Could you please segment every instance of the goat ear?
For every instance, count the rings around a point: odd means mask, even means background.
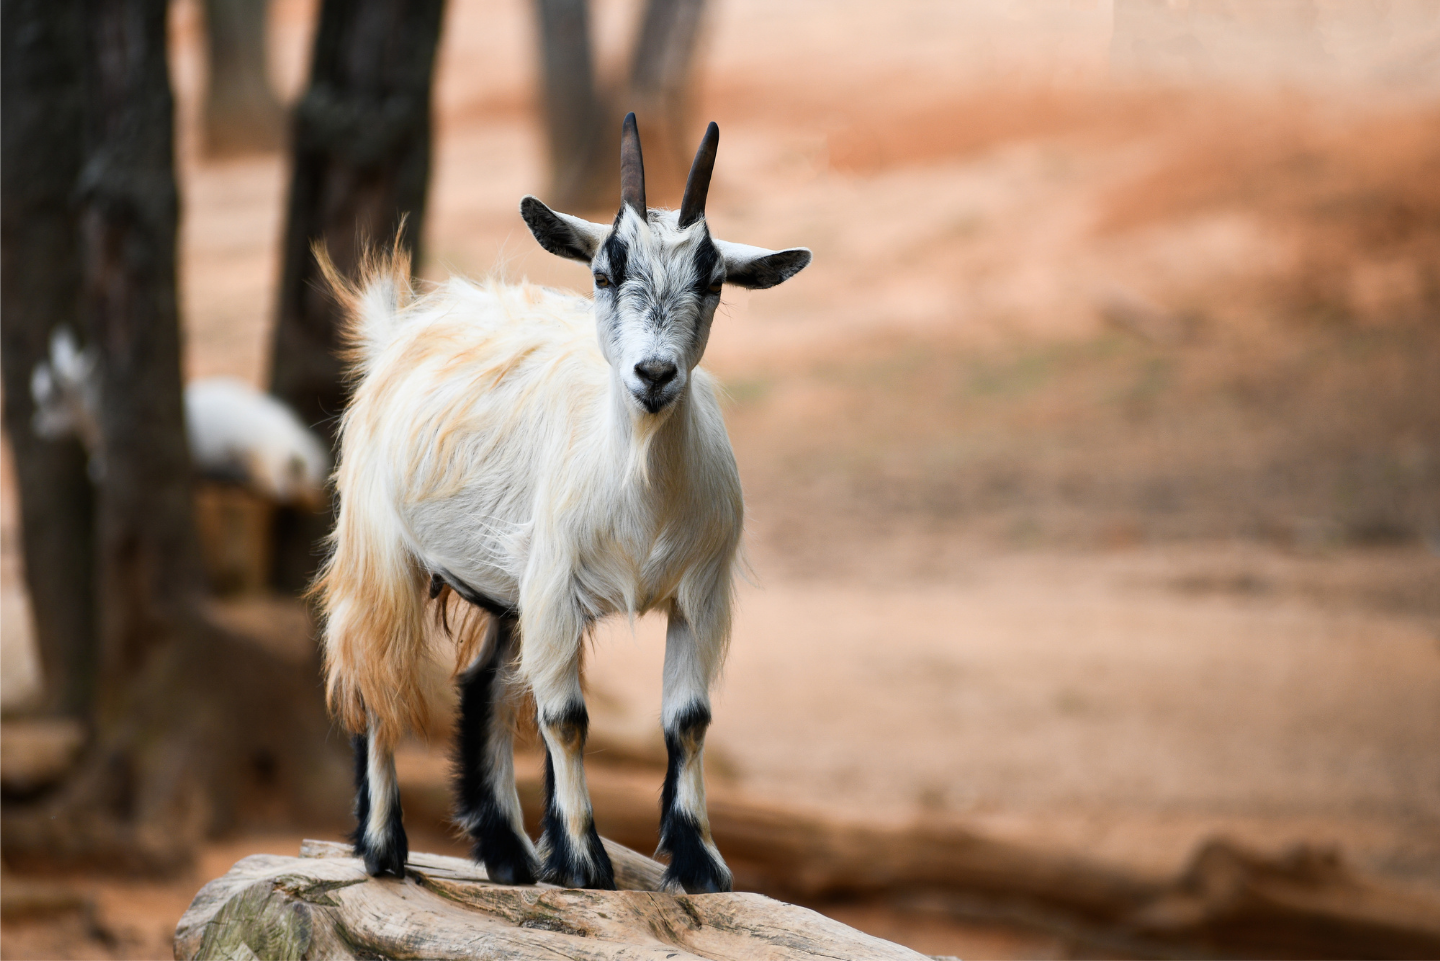
[[[725,283],[753,289],[763,289],[775,286],[792,277],[811,262],[812,254],[808,248],[793,248],[777,251],[747,245],[715,240],[726,268]]]
[[[534,196],[525,196],[520,203],[520,213],[538,243],[548,251],[560,256],[589,263],[610,230],[609,226],[590,222],[583,219],[554,211]]]

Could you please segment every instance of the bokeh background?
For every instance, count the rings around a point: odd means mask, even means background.
[[[706,0],[664,134],[681,143],[679,174],[647,140],[652,204],[677,205],[684,160],[709,119],[723,131],[707,218],[718,236],[755,245],[812,247],[814,265],[772,292],[727,290],[705,360],[728,391],[727,418],[747,492],[750,569],[709,743],[716,792],[816,818],[877,826],[950,825],[1049,856],[1083,858],[1139,879],[1173,878],[1214,838],[1281,860],[1300,845],[1399,890],[1440,893],[1440,9],[1430,0]],[[602,219],[618,197],[552,165],[538,16],[525,0],[449,0],[435,64],[429,189],[420,236],[420,278],[491,274],[588,291],[588,271],[540,251],[515,211],[526,192]],[[181,219],[178,261],[184,373],[269,385],[292,154],[283,130],[259,146],[206,140],[207,45],[203,5],[175,0],[168,23]],[[61,866],[7,856],[6,901],[4,957],[160,957],[193,890],[247,852],[293,853],[301,835],[344,831],[343,820],[287,814],[258,791],[169,871]],[[5,818],[47,803],[85,763],[88,727],[56,725],[32,639],[20,554],[19,510],[7,443],[4,519]],[[821,911],[933,955],[1030,957],[1122,952],[1043,913],[899,886],[858,896],[812,897]],[[661,621],[604,628],[586,670],[598,741],[588,763],[658,784]],[[207,610],[309,669],[310,626],[300,601],[250,571],[266,540],[267,508],[230,502],[200,519],[211,568],[231,564]],[[589,0],[589,27],[600,113],[617,128],[644,6],[637,0]],[[401,758],[414,848],[461,852],[422,799],[444,792],[444,706]],[[272,0],[265,35],[269,87],[283,106],[306,88],[318,3]],[[763,889],[786,893],[785,878],[756,875]]]

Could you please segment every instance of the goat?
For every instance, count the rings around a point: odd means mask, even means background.
[[[667,890],[729,891],[733,877],[709,835],[701,757],[711,715],[709,692],[726,653],[743,512],[742,493],[713,378],[699,366],[724,283],[760,289],[783,282],[810,262],[807,248],[773,251],[715,240],[703,213],[720,133],[710,124],[693,163],[679,212],[647,208],[639,134],[632,112],[622,127],[621,207],[609,226],[554,211],[531,195],[521,200],[520,214],[542,248],[589,265],[595,286],[591,299],[529,285],[452,279],[420,296],[413,290],[405,257],[371,258],[357,283],[348,282],[316,251],[346,314],[355,388],[341,427],[336,486],[340,507],[329,556],[313,589],[321,601],[328,702],[354,736],[357,791],[354,849],[370,874],[403,876],[407,853],[392,747],[418,713],[426,599],[449,590],[488,614],[483,638],[459,644],[460,700],[456,753],[457,819],[492,880],[507,883],[551,882],[570,887],[614,888],[613,868],[595,830],[581,758],[589,723],[581,685],[582,639],[601,616],[663,610],[668,616],[661,720],[668,750],[658,854],[668,855]],[[544,813],[538,848],[525,833],[513,770],[512,723],[528,690],[546,752]]]
[[[212,377],[192,380],[184,388],[184,404],[187,440],[195,473],[206,479],[238,484],[277,504],[299,504],[314,508],[323,502],[330,457],[322,441],[303,425],[293,411],[278,400],[233,377]],[[38,435],[52,439],[75,434],[87,450],[90,479],[98,482],[104,475],[104,455],[99,431],[97,359],[93,349],[80,349],[68,328],[60,327],[52,333],[49,360],[38,363],[32,374],[31,391],[36,405],[33,426]]]

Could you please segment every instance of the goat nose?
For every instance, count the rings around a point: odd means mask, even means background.
[[[658,360],[648,360],[635,365],[634,370],[637,376],[650,390],[659,390],[665,386],[674,379],[677,373],[677,367],[673,362]]]

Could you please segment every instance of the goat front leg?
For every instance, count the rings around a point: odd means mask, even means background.
[[[460,678],[460,705],[456,750],[457,820],[473,841],[473,859],[484,864],[489,879],[504,884],[532,884],[538,876],[536,853],[525,829],[514,777],[513,752],[513,702],[508,692],[512,681],[517,619],[510,615],[491,615],[481,654]]]
[[[366,734],[356,734],[352,740],[355,762],[356,799],[355,806],[357,826],[351,837],[355,856],[363,859],[366,872],[372,876],[390,876],[404,878],[409,844],[403,825],[399,791],[392,748],[375,735],[375,724]]]
[[[536,702],[537,723],[546,748],[545,799],[539,848],[542,880],[565,887],[615,889],[613,867],[596,831],[583,766],[583,751],[588,731],[588,716],[580,685],[581,646],[584,621],[580,617],[531,619],[525,613],[523,665]],[[563,633],[555,629],[562,624]]]
[[[668,763],[662,794],[660,843],[657,852],[670,858],[662,883],[663,889],[699,893],[731,891],[733,878],[711,837],[706,806],[703,767],[704,738],[711,719],[709,688],[718,668],[722,638],[708,634],[700,637],[677,607],[672,605],[667,629],[662,716]]]

